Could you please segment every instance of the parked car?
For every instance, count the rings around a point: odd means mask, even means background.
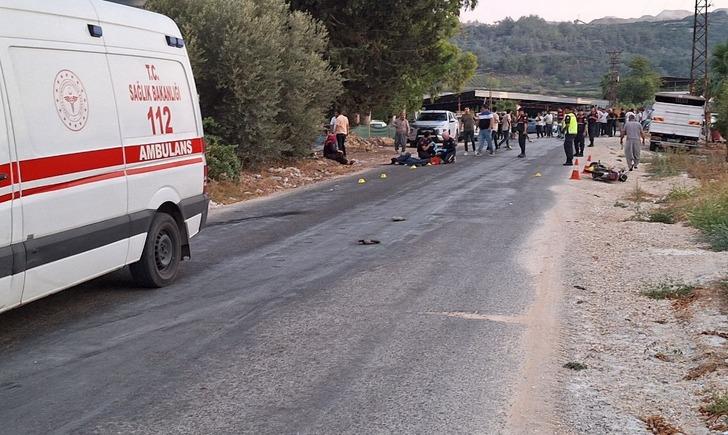
[[[458,138],[460,130],[459,122],[456,116],[453,112],[441,110],[428,110],[420,113],[416,120],[411,123],[411,130],[409,138],[410,143],[414,145],[419,138],[423,136],[425,132],[429,132],[435,142],[442,142],[442,133],[448,131],[451,137]]]
[[[377,128],[385,128],[387,127],[387,123],[383,121],[377,120],[372,120],[369,125],[370,127]]]

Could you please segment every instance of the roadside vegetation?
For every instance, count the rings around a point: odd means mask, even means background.
[[[423,94],[446,88],[459,89],[473,76],[477,66],[476,56],[458,49],[450,40],[459,30],[459,15],[462,10],[476,6],[477,0],[461,0],[452,2],[410,1],[405,5],[380,8],[362,0],[291,1],[281,0],[147,0],[145,8],[169,16],[178,24],[185,39],[200,98],[200,106],[206,125],[210,177],[214,180],[228,181],[239,179],[241,170],[256,170],[271,164],[291,164],[311,154],[313,145],[336,107],[347,113],[353,126],[357,123],[356,113],[386,117],[405,108],[420,108]]]
[[[650,212],[649,220],[667,223],[684,222],[700,230],[704,239],[714,250],[723,251],[728,250],[728,164],[725,160],[722,149],[705,149],[691,154],[678,152],[655,153],[649,160],[649,171],[653,176],[664,177],[685,174],[698,180],[701,184],[695,188],[689,188],[683,185],[676,185],[660,202],[662,206]]]
[[[679,281],[671,280],[661,282],[649,285],[642,291],[642,295],[655,300],[663,300],[667,299],[674,300],[688,297],[692,295],[695,289],[695,287]]]

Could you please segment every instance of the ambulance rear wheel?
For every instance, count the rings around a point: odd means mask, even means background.
[[[176,221],[167,213],[156,213],[148,233],[141,259],[130,266],[131,273],[137,283],[141,286],[149,288],[157,288],[167,286],[175,280],[178,274],[181,260],[181,234]]]

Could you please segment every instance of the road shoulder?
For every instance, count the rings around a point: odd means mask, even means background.
[[[559,413],[564,427],[578,433],[708,433],[727,429],[718,421],[706,418],[701,411],[715,394],[728,391],[728,342],[719,332],[728,330],[725,295],[717,294],[710,284],[724,278],[728,265],[728,253],[711,251],[699,241],[698,231],[682,224],[665,224],[635,220],[635,216],[653,206],[676,185],[689,185],[692,181],[684,177],[657,179],[646,176],[643,164],[626,183],[609,184],[585,180],[571,182],[558,192],[560,206],[567,208],[573,217],[565,221],[568,235],[564,267],[563,346],[559,363],[571,367],[559,369]],[[656,300],[645,296],[645,291],[671,282],[686,283],[696,288],[692,297],[676,300]],[[617,139],[601,140],[597,148],[588,149],[595,159],[623,165]]]

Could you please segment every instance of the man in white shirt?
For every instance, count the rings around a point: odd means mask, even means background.
[[[608,114],[606,110],[600,109],[599,110],[599,120],[598,120],[600,127],[599,132],[599,136],[602,136],[607,134],[607,132]]]
[[[546,132],[546,136],[549,137],[553,137],[553,114],[549,112],[544,117]]]

